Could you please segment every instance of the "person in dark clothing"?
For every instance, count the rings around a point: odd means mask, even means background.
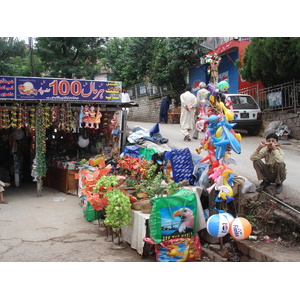
[[[161,104],[160,109],[159,123],[166,123],[167,125],[168,119],[168,112],[170,104],[170,96],[165,96],[162,100]]]

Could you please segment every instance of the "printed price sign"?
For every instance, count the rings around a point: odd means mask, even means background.
[[[32,100],[43,100],[80,101],[84,100],[91,101],[115,101],[120,102],[121,98],[122,82],[106,81],[76,80],[64,79],[43,78],[23,77],[0,77],[0,99]]]

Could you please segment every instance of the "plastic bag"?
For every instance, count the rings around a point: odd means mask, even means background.
[[[157,149],[151,148],[140,148],[140,158],[142,158],[146,160],[151,161],[152,159],[152,155],[156,153],[161,152]]]
[[[200,239],[197,233],[194,237],[190,238],[176,238],[156,244],[154,241],[148,238],[144,238],[144,242],[151,244],[155,244],[156,262],[189,262],[199,260],[201,260],[201,248]]]
[[[163,197],[157,197],[150,200],[152,207],[151,213],[149,219],[150,237],[157,243],[168,240],[173,238],[186,237],[192,238],[196,232],[197,208],[197,201],[194,193],[183,188],[171,196]]]
[[[270,122],[266,127],[264,131],[264,134],[265,138],[268,134],[272,133],[275,133],[276,130],[279,129],[282,124],[282,121],[272,121],[274,122]]]
[[[124,149],[124,155],[128,155],[135,158],[138,158],[140,154],[140,147],[136,146],[137,145],[133,145],[131,146],[125,146]]]
[[[179,149],[173,150],[168,153],[165,153],[165,161],[170,160],[173,172],[173,178],[175,183],[179,183],[180,181],[187,180],[189,181],[190,185],[193,185],[195,180],[193,173],[194,171],[194,166],[192,156],[190,151],[188,147],[183,149]]]

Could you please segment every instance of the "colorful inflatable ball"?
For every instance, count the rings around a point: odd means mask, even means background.
[[[235,219],[234,218],[231,214],[227,213],[220,213],[227,218],[229,224],[230,226],[231,222]]]
[[[231,236],[235,239],[239,240],[246,239],[251,234],[252,228],[251,224],[250,223],[247,219],[240,217],[238,217],[233,220],[230,225],[230,229],[229,232]]]
[[[210,216],[207,221],[207,230],[210,235],[216,237],[224,237],[229,231],[229,225],[230,225],[227,217],[223,214],[217,214]]]

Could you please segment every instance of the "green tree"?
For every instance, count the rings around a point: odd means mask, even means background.
[[[105,45],[105,50],[104,57],[101,62],[103,66],[110,68],[112,72],[111,76],[113,80],[122,81],[125,87],[134,84],[144,81],[147,75],[148,66],[151,62],[152,58],[152,42],[153,38],[149,37],[142,38],[128,37],[123,38],[113,38],[108,41]]]
[[[16,38],[11,37],[8,37],[4,38],[0,38],[0,74],[3,75],[10,76],[14,76],[16,71],[12,69],[13,59],[10,58],[14,58],[19,57],[21,60],[25,58],[28,53],[26,51],[26,45],[24,41],[20,41]]]
[[[99,61],[101,57],[102,47],[106,39],[105,38],[89,37],[38,37],[36,40],[36,53],[40,58],[45,67],[49,77],[68,78],[80,78],[93,79],[94,75],[99,71]]]
[[[156,82],[161,85],[167,84],[171,85],[175,96],[179,96],[183,92],[187,82],[187,77],[188,69],[193,66],[199,64],[199,59],[204,53],[199,51],[199,46],[206,38],[180,37],[171,37],[169,38],[158,38],[155,40],[156,44],[155,48],[156,52],[153,58],[149,74],[150,81]]]
[[[173,37],[169,38],[165,37],[129,37],[125,38],[114,38],[108,41],[105,45],[105,52],[102,64],[112,70],[112,78],[123,82],[125,86],[141,83],[146,80],[161,85],[171,85],[175,95],[182,93],[186,82],[186,75],[189,67],[199,63],[199,58],[202,53],[199,53],[199,45],[203,42],[205,38],[180,37]]]
[[[30,50],[28,46],[23,40],[19,41],[17,38],[10,37],[6,38],[0,38],[0,74],[8,76],[41,76],[44,70],[43,66],[40,60],[37,56],[33,55],[33,63],[35,70],[34,74],[32,74],[30,56]]]
[[[29,53],[28,56],[23,58],[19,56],[14,57],[10,57],[10,58],[7,64],[7,73],[11,76],[33,76],[32,72],[31,74],[30,60]],[[43,73],[44,69],[42,64],[40,60],[37,56],[33,56],[33,63],[35,70],[35,76],[39,77]],[[25,51],[28,52],[28,50]]]
[[[260,81],[267,87],[296,79],[300,79],[300,58],[299,54],[300,48],[300,37],[253,37],[251,43],[246,48],[241,62],[237,60],[237,64],[239,67],[241,76],[246,80],[252,82]]]

